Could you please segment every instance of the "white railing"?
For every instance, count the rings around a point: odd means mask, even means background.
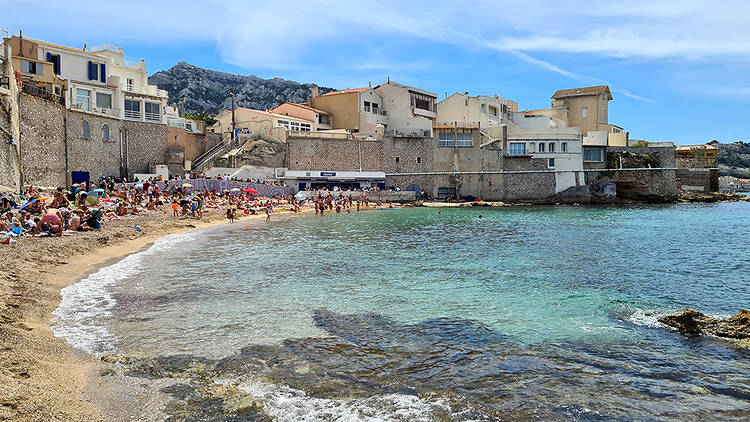
[[[145,113],[145,119],[146,121],[159,122],[161,121],[161,115],[158,113],[147,113],[149,112]]]
[[[153,85],[147,85],[143,87],[138,87],[133,84],[129,84],[125,83],[127,84],[122,84],[121,89],[126,92],[146,95],[158,97],[168,97],[168,91],[160,89]]]
[[[140,120],[142,119],[142,115],[140,111],[126,110],[124,112],[124,118],[127,119],[136,120]]]

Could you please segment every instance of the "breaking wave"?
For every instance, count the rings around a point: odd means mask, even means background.
[[[91,354],[97,356],[113,351],[116,344],[116,339],[103,324],[103,320],[111,316],[116,303],[110,289],[120,281],[136,275],[142,270],[141,265],[144,258],[171,248],[193,236],[190,232],[164,236],[158,239],[146,250],[131,254],[114,264],[100,269],[78,282],[61,290],[62,301],[53,313],[52,329],[55,336],[63,338],[70,344]]]

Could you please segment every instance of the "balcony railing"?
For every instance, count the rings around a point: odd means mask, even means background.
[[[125,110],[124,113],[124,117],[125,119],[136,120],[142,120],[142,115],[140,111],[138,110]]]
[[[47,87],[38,87],[27,83],[23,83],[22,88],[22,92],[28,94],[42,98],[52,102],[60,104],[65,105],[65,99],[63,95],[59,95],[54,93]]]
[[[121,85],[121,89],[126,92],[151,96],[160,97],[168,97],[167,91],[160,89],[153,85],[149,85],[142,87],[136,86],[133,84],[128,84],[126,83]]]
[[[161,120],[161,115],[158,113],[145,113],[145,120],[147,121],[156,122],[160,122]]]

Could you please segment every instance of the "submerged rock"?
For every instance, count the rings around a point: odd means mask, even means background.
[[[727,319],[720,319],[711,317],[697,311],[690,309],[686,309],[683,313],[664,316],[658,319],[661,323],[677,329],[683,334],[700,335],[711,335],[724,338],[737,339],[737,340],[750,339],[750,311],[746,310],[741,310],[733,316]]]

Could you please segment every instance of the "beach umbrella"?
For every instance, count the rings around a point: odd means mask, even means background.
[[[136,187],[137,189],[142,190],[144,188],[143,184],[137,184]]]
[[[229,191],[234,192],[238,192],[242,189],[237,188],[233,188]]]
[[[245,190],[245,192],[253,194],[257,194],[258,192],[257,190],[250,188],[249,188]]]
[[[304,193],[300,192],[298,192],[295,196],[297,199],[302,200],[306,199],[306,195]]]
[[[181,185],[183,186],[181,187],[186,188],[191,188],[194,186],[188,183],[185,183]]]

